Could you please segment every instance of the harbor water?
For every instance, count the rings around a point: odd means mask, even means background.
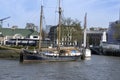
[[[24,64],[18,62],[20,61],[12,60],[6,60],[0,59],[0,80],[120,80],[120,57],[103,56],[97,55],[92,55],[91,60],[82,60],[78,62],[56,62],[34,63],[28,63]]]

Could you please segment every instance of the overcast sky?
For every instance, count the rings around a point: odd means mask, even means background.
[[[61,0],[61,6],[63,10],[63,14],[65,18],[71,17],[73,19],[79,19],[77,20],[81,21],[81,25],[83,25],[84,17],[86,11],[88,15],[87,19],[88,21],[87,26],[90,27],[107,27],[109,26],[109,22],[115,21],[119,19],[119,18],[120,0]],[[20,28],[24,28],[27,22],[28,23],[34,23],[35,25],[39,26],[39,20],[40,12],[41,0],[0,0],[0,19],[10,16],[11,18],[8,19],[3,22],[3,27],[8,27],[8,22],[10,27],[14,25],[18,25]],[[56,25],[58,21],[57,19],[58,15],[57,10],[58,12],[58,0],[43,0],[44,12],[45,19],[44,22],[45,25]]]

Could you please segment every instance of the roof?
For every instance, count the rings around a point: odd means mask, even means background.
[[[21,34],[23,36],[38,35],[38,32],[31,29],[26,29],[12,28],[0,28],[0,32],[1,32],[3,36],[7,36],[5,35],[10,36],[14,36],[16,34]]]
[[[35,31],[30,35],[38,35],[38,33],[39,32]]]

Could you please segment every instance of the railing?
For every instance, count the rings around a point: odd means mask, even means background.
[[[102,48],[111,49],[120,49],[120,44],[116,44],[106,43],[102,43],[101,47],[102,45]]]
[[[69,49],[67,50],[77,49],[74,47],[60,47],[60,49],[64,50]],[[57,50],[57,46],[56,48],[42,48],[42,50],[52,50],[50,51],[54,50]]]

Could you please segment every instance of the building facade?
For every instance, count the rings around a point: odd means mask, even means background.
[[[1,45],[6,45],[6,42],[13,39],[15,40],[16,38],[16,40],[21,39],[21,40],[24,39],[39,40],[39,36],[37,31],[35,31],[32,29],[26,29],[12,28],[0,28],[0,41]]]
[[[62,46],[78,46],[78,42],[80,42],[76,39],[75,38],[77,37],[74,36],[75,34],[78,30],[73,27],[69,26],[71,27],[67,27],[67,25],[63,30],[63,27],[61,27],[61,31],[60,44]],[[49,37],[51,41],[52,41],[55,46],[58,44],[58,40],[57,33],[58,35],[57,26],[54,26],[50,28]],[[78,36],[77,34],[75,35],[79,37],[80,33]]]
[[[108,43],[120,43],[120,38],[119,34],[120,34],[119,32],[120,28],[120,21],[118,20],[119,21],[111,22],[109,23],[108,34]],[[116,35],[118,35],[118,38],[116,38]]]
[[[99,46],[102,39],[103,32],[107,32],[107,28],[89,28],[91,29],[87,30],[87,45],[98,46]]]

